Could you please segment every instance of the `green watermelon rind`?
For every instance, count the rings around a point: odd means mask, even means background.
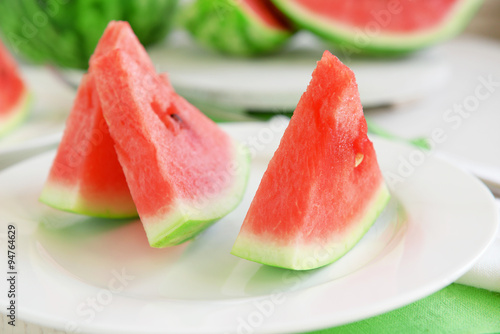
[[[267,265],[288,269],[299,270],[309,270],[318,268],[333,263],[343,256],[357,244],[375,222],[377,218],[384,209],[391,198],[390,192],[383,181],[380,187],[373,197],[372,203],[368,207],[367,211],[363,218],[357,222],[351,229],[340,236],[335,236],[342,241],[338,242],[334,241],[330,244],[322,242],[323,246],[318,243],[293,247],[282,247],[272,241],[267,242],[260,236],[256,236],[245,234],[240,232],[230,254],[236,255],[241,258]],[[329,256],[323,256],[326,252]],[[338,247],[334,247],[336,243]]]
[[[269,27],[257,17],[245,10],[240,6],[234,4],[234,0],[219,0],[215,2],[211,0],[199,0],[184,8],[182,16],[182,23],[196,41],[204,47],[226,54],[240,56],[254,56],[274,52],[281,48],[284,44],[294,33],[289,30],[277,29]]]
[[[135,207],[131,208],[130,205],[116,205],[116,209],[111,208],[109,203],[103,204],[98,200],[94,200],[91,198],[87,198],[80,196],[79,185],[70,185],[47,180],[47,181],[42,191],[39,201],[53,208],[63,211],[76,214],[99,218],[118,219],[137,218],[138,214]]]
[[[203,204],[202,208],[196,209],[192,202],[178,203],[173,211],[169,209],[165,215],[161,214],[155,217],[141,217],[151,246],[157,248],[161,248],[180,244],[195,237],[211,225],[219,220],[235,209],[241,201],[244,195],[250,172],[250,155],[248,149],[235,141],[233,142],[234,158],[234,162],[237,167],[238,172],[234,176],[234,181],[231,186],[223,191],[221,195],[210,198],[207,202]]]
[[[160,41],[166,36],[172,25],[174,14],[177,8],[178,0],[135,1],[109,0],[52,1],[21,0],[17,1],[0,1],[0,13],[5,13],[0,21],[0,33],[13,51],[36,63],[49,63],[64,67],[87,69],[89,59],[96,46],[97,42],[109,20],[125,20],[130,22],[142,43],[146,46]],[[47,6],[50,4],[56,8],[53,14]],[[40,24],[37,20],[43,20]]]
[[[0,137],[4,136],[22,124],[27,117],[28,116],[32,100],[32,96],[28,89],[25,88],[19,100],[13,108],[9,111],[4,113],[6,116],[0,117]]]
[[[301,27],[312,32],[328,41],[333,43],[342,50],[349,54],[378,54],[382,55],[399,54],[405,54],[437,43],[452,37],[461,32],[482,4],[483,0],[462,0],[454,8],[437,28],[427,30],[416,33],[381,33],[377,36],[371,37],[367,46],[355,41],[363,34],[368,37],[368,34],[359,29],[355,30],[349,26],[340,24],[336,24],[332,21],[307,11],[300,6],[288,0],[271,0],[275,5],[296,24]]]

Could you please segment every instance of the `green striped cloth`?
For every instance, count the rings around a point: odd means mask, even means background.
[[[379,333],[383,334],[392,333],[438,333],[458,334],[463,333],[500,333],[500,293],[458,284],[451,285],[421,300],[401,308],[372,318],[342,326],[311,332],[315,334],[330,334]]]

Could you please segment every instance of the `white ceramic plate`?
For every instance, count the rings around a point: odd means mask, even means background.
[[[71,108],[76,91],[67,86],[59,80],[47,68],[41,67],[30,67],[26,66],[21,68],[23,77],[32,93],[32,104],[29,116],[26,121],[17,128],[0,139],[0,168],[17,160],[21,157],[35,153],[54,146],[60,141],[66,118]]]
[[[311,35],[304,33],[297,34],[284,52],[270,56],[250,59],[229,57],[207,51],[195,45],[184,32],[177,32],[171,36],[168,44],[155,47],[148,50],[159,71],[167,71],[173,85],[180,94],[189,99],[204,101],[208,103],[230,107],[269,111],[275,108],[290,110],[294,110],[300,97],[305,90],[318,60],[329,46],[323,44]],[[449,67],[438,51],[430,50],[406,58],[374,59],[353,59],[341,58],[356,74],[361,99],[364,106],[376,106],[411,101],[422,97],[444,86],[450,75]]]
[[[436,291],[460,277],[484,251],[495,235],[498,219],[494,200],[485,187],[473,177],[431,156],[424,157],[407,147],[376,139],[375,143],[382,169],[387,176],[394,177],[395,173],[406,173],[403,181],[392,187],[394,199],[372,228],[356,247],[338,262],[324,268],[308,272],[296,272],[264,266],[234,257],[229,253],[250,202],[286,122],[260,124],[232,124],[225,127],[234,137],[251,144],[255,154],[248,191],[241,205],[233,212],[194,241],[168,249],[153,249],[149,247],[141,225],[138,221],[110,221],[88,218],[54,210],[37,201],[55,152],[49,152],[26,161],[0,173],[0,236],[5,250],[7,225],[11,223],[17,227],[18,315],[23,320],[54,328],[95,333],[282,333],[299,332],[344,324],[388,311],[412,302]],[[411,173],[399,165],[402,158],[419,163]],[[7,302],[6,293],[1,293],[0,308],[5,313]],[[0,281],[0,291],[7,291],[6,280]]]

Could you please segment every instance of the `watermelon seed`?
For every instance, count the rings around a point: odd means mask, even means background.
[[[187,127],[187,125],[180,116],[176,113],[173,113],[169,115],[171,119],[173,119],[176,124],[177,124],[177,129],[179,130],[188,128]]]
[[[361,153],[357,153],[355,157],[355,167],[358,167],[361,162],[363,161],[364,155]]]
[[[182,123],[182,120],[179,115],[178,115],[174,113],[169,115],[171,116],[170,117],[174,119],[176,122],[181,123]]]
[[[159,103],[156,101],[151,102],[151,107],[156,114],[167,128],[175,134],[180,130],[185,127],[185,124],[180,116],[176,113],[177,111],[174,104],[172,104],[165,108]]]

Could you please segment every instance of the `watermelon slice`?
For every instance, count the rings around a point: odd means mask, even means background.
[[[335,43],[350,52],[355,51],[373,53],[402,53],[412,51],[435,43],[453,36],[463,29],[480,5],[483,0],[438,0],[432,1],[392,0],[272,0],[285,14],[297,24]]]
[[[73,108],[68,118],[65,131],[47,181],[42,192],[40,200],[45,203],[58,209],[86,215],[110,218],[116,218],[137,217],[137,212],[114,148],[114,144],[103,116],[100,100],[97,94],[93,73],[91,69],[81,82]],[[95,50],[94,57],[104,54],[115,48],[120,48],[149,68],[154,69],[149,57],[133,32],[129,24],[125,22],[111,22],[106,29]]]
[[[166,78],[158,75],[129,54],[118,49],[92,61],[91,70],[94,75],[105,118],[132,195],[151,246],[160,247],[176,245],[194,237],[204,229],[234,209],[242,198],[246,185],[249,168],[249,152],[235,142],[213,122],[181,97],[173,92]]]
[[[289,38],[293,33],[290,23],[274,6],[270,0],[197,0],[184,10],[184,25],[191,34],[200,44],[223,53],[242,56],[252,56],[272,52],[280,48]]]
[[[390,196],[379,168],[373,146],[367,136],[367,125],[365,121],[353,72],[326,50],[313,75],[312,81],[301,98],[281,141],[280,145],[269,164],[250,207],[231,253],[249,260],[274,266],[298,270],[305,270],[320,267],[335,261],[351,249],[367,231],[388,202]]]
[[[30,94],[18,71],[16,62],[10,55],[8,51],[0,41],[0,136],[10,131],[20,124],[27,116],[29,108]]]

